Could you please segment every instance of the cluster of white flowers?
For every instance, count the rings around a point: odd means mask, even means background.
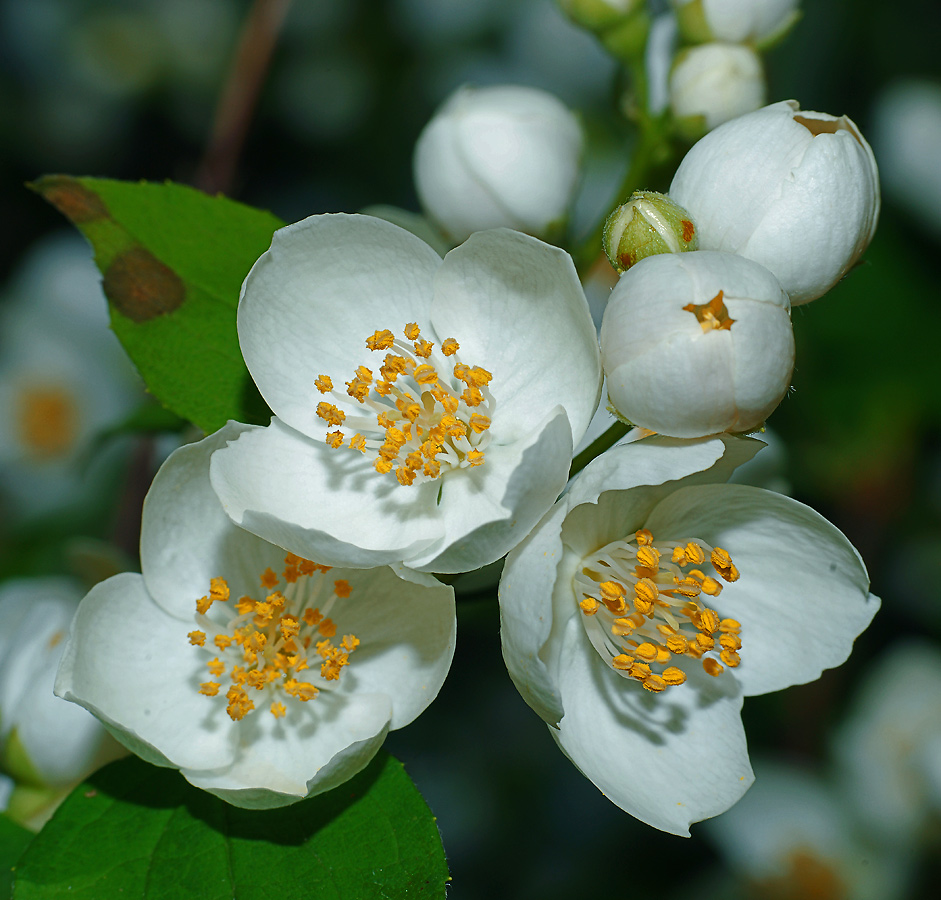
[[[758,429],[788,388],[794,352],[789,305],[825,290],[862,252],[876,222],[878,191],[870,152],[852,124],[780,104],[713,132],[685,160],[674,183],[681,232],[693,227],[702,250],[653,254],[623,274],[611,298],[599,339],[574,264],[566,252],[518,229],[544,235],[569,204],[581,137],[571,114],[535,92],[505,88],[458,94],[422,134],[416,153],[416,177],[427,211],[460,244],[445,255],[392,222],[361,215],[318,215],[281,229],[243,282],[237,328],[246,365],[274,415],[268,427],[234,424],[172,455],[157,475],[144,507],[140,575],[118,575],[93,589],[79,609],[58,675],[56,693],[91,710],[129,749],[239,806],[280,806],[335,786],[367,764],[388,731],[412,721],[432,701],[448,672],[455,640],[454,592],[430,573],[466,573],[507,556],[499,593],[504,657],[511,677],[572,762],[618,805],[649,824],[678,834],[735,803],[752,781],[740,715],[743,698],[811,680],[843,661],[879,606],[859,555],[839,531],[810,509],[780,494],[725,482],[763,444],[738,434]],[[573,456],[596,414],[605,375],[611,402],[650,437],[606,449],[570,480]],[[761,223],[774,215],[778,250],[790,261],[819,213],[819,231],[850,222],[809,260],[803,257],[796,283],[763,250]],[[740,179],[723,204],[710,200],[723,156]],[[813,183],[835,191],[819,201],[800,193],[801,172],[814,165]],[[768,137],[741,175],[750,141],[742,129]],[[721,216],[749,225],[749,236],[733,235]],[[774,131],[787,118],[788,138]]]

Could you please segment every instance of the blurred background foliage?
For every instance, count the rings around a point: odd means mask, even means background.
[[[769,755],[825,770],[834,727],[843,720],[856,687],[883,650],[907,635],[941,636],[941,355],[932,341],[941,330],[936,273],[939,227],[932,234],[887,193],[878,234],[862,264],[825,298],[794,313],[798,355],[793,390],[770,422],[784,445],[782,473],[795,494],[835,522],[859,548],[885,606],[847,664],[810,685],[746,702],[744,717],[754,757]],[[546,88],[582,112],[592,145],[580,211],[586,223],[604,210],[629,156],[630,129],[617,112],[617,70],[593,38],[570,25],[550,0],[293,0],[272,57],[239,163],[226,193],[291,221],[321,211],[354,211],[377,202],[418,209],[411,178],[411,151],[418,133],[437,105],[459,84],[521,83]],[[250,3],[240,0],[0,0],[0,283],[8,283],[32,244],[64,226],[60,216],[23,185],[44,172],[206,184],[204,165],[216,110]],[[388,740],[435,810],[452,869],[451,897],[583,898],[614,890],[667,896],[741,896],[749,889],[728,879],[716,850],[695,828],[689,841],[652,832],[615,808],[562,757],[540,721],[517,696],[501,663],[494,592],[468,593],[459,604],[459,643],[452,672],[437,702],[417,723]],[[796,97],[805,108],[850,115],[868,136],[879,96],[901,78],[941,80],[941,6],[931,0],[807,0],[795,32],[767,56],[770,100]],[[91,540],[134,557],[140,501],[160,450],[152,438],[138,439],[128,455],[105,474],[106,485],[78,507],[21,526],[4,514],[0,527],[0,576],[72,571],[91,579],[111,565],[87,548]],[[928,852],[917,861],[909,896],[933,896],[941,868]],[[644,760],[623,761],[643,778]],[[923,839],[937,850],[937,824]]]

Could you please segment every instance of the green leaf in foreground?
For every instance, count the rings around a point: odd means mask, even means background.
[[[15,874],[13,900],[50,900],[67,896],[76,900],[164,900],[192,897],[209,900],[365,900],[372,898],[443,898],[448,874],[438,831],[429,809],[398,761],[382,752],[363,772],[333,791],[283,809],[260,811],[241,810],[189,785],[175,770],[155,768],[132,757],[104,767],[70,795],[22,856]]]
[[[268,248],[273,232],[284,224],[274,215],[219,196],[212,197],[180,184],[131,183],[112,180],[55,175],[42,177],[30,186],[70,219],[92,244],[110,307],[112,327],[155,397],[170,410],[211,433],[231,418],[244,422],[265,423],[270,414],[247,372],[239,348],[236,326],[236,312],[241,284],[256,259]]]
[[[31,832],[15,823],[4,815],[0,813],[0,897],[5,898],[9,897],[13,878],[13,871],[15,864],[34,836]]]

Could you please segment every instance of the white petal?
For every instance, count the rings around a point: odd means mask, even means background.
[[[383,693],[389,696],[392,706],[390,729],[398,729],[415,719],[436,696],[449,670],[455,645],[456,619],[453,589],[428,576],[399,567],[395,570],[385,567],[371,570],[331,570],[330,577],[349,579],[352,589],[350,599],[337,606],[334,618],[341,633],[352,633],[362,642],[350,656],[349,665],[343,669],[336,692],[348,695]]]
[[[556,408],[545,421],[510,446],[489,445],[483,466],[451,473],[442,479],[439,512],[445,533],[441,541],[430,549],[405,560],[410,569],[445,573],[474,570],[503,556],[525,536],[560,494],[565,485],[571,460],[571,433],[567,417],[561,408]]]
[[[196,600],[208,593],[211,578],[219,576],[226,578],[234,597],[255,593],[259,585],[259,576],[269,566],[279,572],[285,551],[235,526],[225,513],[209,482],[210,455],[251,428],[231,421],[222,429],[199,442],[179,448],[163,464],[155,477],[144,503],[141,533],[141,563],[146,589],[155,602],[174,616],[189,620],[194,614]]]
[[[868,593],[868,575],[856,551],[842,533],[813,510],[786,496],[743,485],[707,485],[681,488],[659,503],[645,523],[657,539],[698,537],[729,552],[742,577],[726,587],[715,603],[718,612],[742,622],[742,664],[734,671],[748,697],[817,679],[823,670],[840,664],[847,658],[857,635],[867,626],[880,606],[878,599]]]
[[[182,774],[194,785],[217,795],[236,806],[262,809],[284,806],[339,785],[360,771],[378,751],[386,735],[391,711],[389,698],[384,694],[345,696],[323,694],[304,704],[301,710],[291,709],[284,718],[277,719],[265,710],[259,710],[241,721],[239,756],[232,765],[216,771],[183,770]],[[291,715],[301,712],[303,717]]]
[[[555,725],[563,715],[558,687],[541,656],[554,624],[564,627],[568,618],[575,613],[575,597],[559,571],[564,554],[560,530],[568,507],[560,500],[527,538],[508,555],[499,586],[501,633],[503,657],[511,678],[525,701],[547,722]],[[568,615],[553,616],[552,596],[558,590],[571,599]]]
[[[549,410],[560,404],[566,409],[576,443],[587,428],[600,396],[601,376],[600,357],[594,325],[571,258],[563,251],[528,236],[504,229],[476,233],[446,256],[437,275],[432,316],[436,331],[441,338],[453,337],[459,342],[461,359],[468,365],[480,365],[493,373],[490,389],[496,401],[492,432],[502,443],[517,439],[543,421]]]
[[[608,669],[591,645],[578,619],[571,619],[565,633],[560,678],[562,701],[566,711],[555,737],[566,755],[612,802],[650,826],[688,837],[688,824],[724,812],[741,797],[753,781],[740,714],[742,697],[733,678],[713,678],[693,669],[689,681],[654,696]]]
[[[79,606],[59,669],[55,686],[56,695],[80,704],[97,716],[121,742],[153,764],[180,767],[211,768],[231,764],[235,754],[235,730],[222,705],[199,693],[199,683],[209,679],[200,654],[186,639],[194,624],[171,617],[150,599],[140,576],[125,572],[95,586]]]
[[[244,282],[238,313],[239,340],[245,361],[263,397],[279,418],[308,435],[320,436],[324,429],[315,412],[320,396],[312,384],[321,373],[331,376],[338,384],[352,376],[357,365],[369,362],[365,341],[376,329],[388,328],[398,334],[409,321],[425,325],[431,305],[433,276],[442,262],[434,250],[414,235],[386,221],[364,216],[336,214],[313,216],[275,232],[270,250],[261,256]]]
[[[228,515],[242,527],[305,558],[324,564],[363,568],[399,562],[423,551],[441,537],[442,527],[434,502],[439,488],[435,482],[403,488],[392,476],[380,476],[366,458],[352,451],[334,450],[321,441],[313,441],[274,418],[268,427],[248,430],[226,448],[213,454],[210,470],[211,483]]]

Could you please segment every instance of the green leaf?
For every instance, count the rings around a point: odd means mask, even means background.
[[[92,244],[111,311],[111,325],[155,397],[170,410],[211,433],[231,418],[244,422],[265,423],[270,414],[247,371],[239,349],[236,326],[236,312],[241,284],[256,259],[269,247],[272,233],[284,224],[274,215],[219,196],[211,197],[186,186],[53,175],[42,177],[30,186],[70,219]]]
[[[13,870],[18,860],[34,836],[31,832],[15,823],[4,815],[0,813],[0,897],[6,898],[10,896],[10,892],[13,879]]]
[[[363,772],[334,790],[286,808],[261,811],[241,810],[189,785],[175,770],[155,768],[131,757],[101,769],[68,797],[21,857],[14,880],[13,900],[50,900],[67,896],[73,900],[167,900],[189,896],[209,900],[354,900],[377,898],[444,898],[448,872],[434,818],[400,763],[382,752]]]

